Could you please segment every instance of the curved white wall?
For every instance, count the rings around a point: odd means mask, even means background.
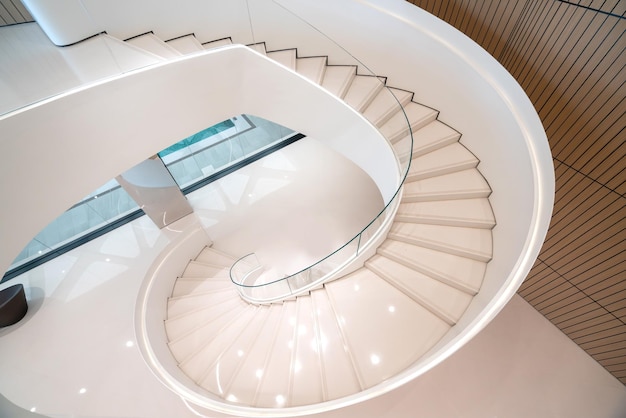
[[[137,0],[130,9],[118,2],[84,0],[83,4],[96,28],[103,27],[109,33],[123,38],[151,30],[164,39],[192,32],[203,42],[226,36],[224,16],[233,17],[227,24],[235,42],[266,41],[271,49],[297,47],[300,55],[329,55],[330,64],[353,64],[351,53],[376,73],[388,77],[388,84],[416,92],[414,100],[440,110],[440,119],[463,133],[461,141],[481,160],[479,167],[494,191],[490,198],[497,220],[494,232],[494,260],[489,264],[482,288],[455,329],[412,369],[400,376],[393,384],[398,386],[430,368],[464,344],[489,322],[513,295],[530,269],[539,251],[549,224],[554,195],[554,176],[550,152],[544,131],[532,105],[515,80],[485,51],[455,29],[402,0],[337,0],[333,2],[313,2],[302,0],[258,0],[250,2],[250,27],[245,1],[209,2],[225,13],[219,16],[207,14],[208,2],[188,0],[174,4],[164,1]],[[294,117],[288,121],[269,116],[273,120],[306,133],[314,123]],[[177,112],[174,105],[172,111],[189,126],[208,125],[205,115],[190,116]],[[181,80],[185,93],[171,93],[173,102],[184,102],[183,94],[193,94],[193,88]],[[72,22],[63,22],[55,27],[71,38]],[[171,72],[166,71],[161,75],[175,79],[183,67],[178,62]],[[277,80],[268,92],[284,94],[282,80]],[[308,26],[284,9],[293,10],[313,26]],[[160,135],[156,135],[154,151],[166,142]],[[115,116],[127,123],[128,116],[119,113]],[[245,109],[250,113],[266,116],[257,110]],[[79,149],[80,155],[90,155],[89,150]],[[289,109],[290,103],[279,101],[279,105]],[[318,29],[331,37],[332,41],[318,33]],[[233,106],[229,97],[223,107]],[[162,99],[157,92],[153,92],[155,99]],[[136,152],[134,159],[139,159],[141,152]],[[218,115],[221,107],[214,107]],[[152,117],[161,113],[156,109]],[[351,52],[346,53],[337,44]]]
[[[245,47],[234,46],[140,70],[54,98],[0,117],[0,154],[11,157],[0,166],[0,177],[20,180],[0,182],[0,194],[5,197],[0,209],[0,236],[4,237],[0,244],[0,270],[4,271],[32,237],[74,203],[110,179],[177,141],[234,115],[245,113],[254,114],[314,137],[350,159],[367,172],[378,186],[386,203],[398,187],[399,177],[396,160],[385,139],[360,115],[319,87]]]

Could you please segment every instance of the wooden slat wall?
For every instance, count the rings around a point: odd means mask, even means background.
[[[20,0],[0,0],[0,26],[2,26],[35,21],[30,14],[21,2]]]
[[[416,0],[411,2],[455,26],[482,46],[504,65],[526,91],[537,110],[545,127],[553,155],[556,177],[556,202],[548,235],[538,259],[519,292],[523,297],[624,384],[626,384],[626,202],[626,86],[626,18],[626,0],[531,0],[513,2],[496,0]]]

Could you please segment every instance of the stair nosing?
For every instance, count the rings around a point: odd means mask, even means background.
[[[413,260],[409,260],[390,251],[383,248],[379,247],[377,253],[387,258],[421,273],[466,293],[472,296],[476,295],[480,289],[476,289],[443,273],[435,271]]]
[[[456,324],[456,320],[423,297],[407,288],[394,280],[385,273],[374,266],[370,263],[366,261],[365,267],[380,277],[392,286],[410,298],[415,302],[452,327]]]

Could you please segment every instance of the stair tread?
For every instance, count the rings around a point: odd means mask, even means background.
[[[313,301],[314,309],[317,313],[319,328],[321,362],[325,379],[325,386],[326,390],[325,397],[326,401],[340,398],[360,391],[360,385],[351,358],[344,341],[325,289],[323,288],[311,292],[311,297]]]
[[[426,154],[415,156],[413,160],[407,177],[407,181],[413,181],[441,175],[476,167],[480,161],[466,148],[458,142],[454,142],[441,148],[432,151]]]
[[[327,57],[303,57],[296,59],[296,71],[301,75],[305,77],[318,85],[321,84],[324,77],[324,73],[326,68]]]
[[[451,144],[458,142],[461,135],[456,131],[441,122],[437,120],[433,120],[419,129],[413,131],[412,158],[415,158]],[[405,158],[408,154],[408,150],[411,148],[411,135],[407,132],[392,144],[394,148],[401,159]]]
[[[168,318],[175,318],[179,316],[195,310],[209,303],[215,303],[226,299],[239,297],[237,293],[234,289],[226,289],[222,290],[209,292],[197,293],[190,295],[182,296],[175,298],[169,298],[167,304],[168,308]]]
[[[484,178],[477,169],[473,168],[456,172],[404,183],[404,188],[402,202],[409,202],[458,199],[467,199],[484,197],[488,197],[491,193],[491,189]]]
[[[169,59],[181,56],[182,54],[159,38],[150,32],[133,38],[126,41],[128,43],[143,49],[163,58]]]
[[[447,284],[472,295],[478,292],[482,283],[486,267],[486,263],[422,247],[391,239],[387,239],[378,249],[377,253]]]
[[[248,356],[245,357],[243,362],[237,373],[233,377],[230,384],[229,394],[233,396],[239,402],[248,405],[254,405],[255,401],[263,375],[268,372],[267,367],[267,363],[276,341],[277,335],[284,317],[284,305],[272,305],[267,321],[268,328],[261,333],[261,338],[256,341]]]
[[[247,47],[263,55],[267,55],[266,47],[265,42],[260,42],[262,43],[256,43],[247,45]]]
[[[222,278],[229,277],[230,267],[220,267],[215,265],[193,260],[191,260],[187,265],[181,276],[187,278],[211,278],[220,277]]]
[[[172,297],[188,296],[197,293],[201,293],[209,291],[227,290],[235,286],[230,282],[225,280],[206,278],[203,280],[198,280],[195,278],[191,280],[177,280],[172,291]]]
[[[229,267],[236,262],[238,258],[236,257],[216,249],[212,247],[205,247],[198,255],[195,260],[195,261],[213,264],[216,265],[228,266]]]
[[[178,338],[168,341],[168,347],[179,364],[183,363],[196,354],[199,349],[209,342],[212,337],[225,327],[232,323],[239,313],[249,308],[240,306],[227,304],[220,304],[220,312],[208,321],[195,324],[193,326],[188,325],[187,332],[182,333]]]
[[[193,53],[204,50],[202,45],[192,33],[188,35],[167,41],[165,42],[179,52],[184,55]]]
[[[294,71],[296,70],[296,49],[287,49],[283,50],[273,51],[267,52],[267,56],[273,60],[277,62]]]
[[[331,302],[348,341],[349,348],[354,358],[365,387],[370,387],[396,374],[414,362],[438,341],[450,329],[449,325],[368,269],[362,268],[342,279],[326,284]]]
[[[247,304],[240,298],[230,298],[199,307],[195,310],[188,312],[187,314],[172,318],[168,317],[165,322],[165,325],[168,341],[172,342],[177,340],[202,325],[207,324],[218,317],[235,309],[243,309]]]
[[[229,316],[230,322],[222,323],[218,331],[216,326],[212,328],[206,327],[202,328],[198,333],[197,340],[201,344],[190,344],[183,349],[188,354],[183,361],[179,362],[179,366],[185,373],[189,377],[197,383],[201,384],[207,374],[215,363],[219,361],[223,353],[227,351],[255,317],[258,308],[250,306],[234,315]],[[174,353],[173,345],[170,343],[170,349]],[[176,349],[180,349],[179,345]]]
[[[461,227],[440,225],[394,222],[389,232],[388,236],[396,240],[423,246],[427,248],[443,251],[456,255],[474,259],[478,261],[488,262],[491,258],[492,254],[492,232],[488,229]]]
[[[348,92],[345,94],[344,101],[356,110],[362,112],[371,102],[378,93],[384,86],[384,82],[377,77],[372,76],[356,75],[352,80]]]
[[[324,88],[339,98],[343,98],[348,90],[353,78],[356,76],[356,66],[342,66],[330,65],[326,67],[323,80],[321,84],[323,88]]]
[[[393,115],[401,110],[401,107],[406,106],[411,100],[414,93],[403,90],[396,89],[391,87],[381,89],[376,96],[363,112],[363,115],[374,125],[379,127],[390,119]]]
[[[449,324],[454,325],[460,318],[472,300],[472,296],[448,285],[385,257],[380,255],[375,255],[366,262],[366,267],[374,272],[392,284]]]
[[[245,356],[249,355],[250,351],[254,345],[255,341],[263,336],[262,332],[265,328],[270,317],[270,308],[265,306],[259,306],[255,311],[254,316],[246,323],[241,331],[228,345],[211,367],[209,367],[199,384],[205,389],[228,400],[240,402],[244,400],[236,396],[234,391],[230,392],[230,385],[231,381],[241,365]],[[254,394],[248,395],[253,399]]]
[[[231,38],[222,38],[224,39],[220,39],[203,43],[202,42],[202,47],[205,49],[211,49],[220,47],[225,46],[232,45],[232,41]]]
[[[406,121],[408,119],[411,129],[414,133],[419,130],[427,126],[437,118],[438,112],[435,110],[411,101],[404,108],[404,113],[400,112],[395,114],[380,127],[381,132],[390,142],[394,143],[401,139],[409,134],[409,126]]]
[[[284,407],[288,399],[289,377],[292,355],[294,347],[293,340],[295,335],[296,319],[296,301],[288,301],[283,304],[284,313],[282,321],[271,353],[264,372],[261,379],[261,383],[255,401],[255,406],[266,407]]]
[[[295,349],[291,371],[292,372],[288,406],[296,406],[314,404],[322,402],[322,394],[321,367],[318,347],[316,343],[314,314],[311,297],[307,295],[298,297],[296,302],[297,306],[297,317],[296,334],[294,342]]]
[[[127,42],[106,34],[102,34],[82,42],[87,45],[93,42],[99,43],[103,41],[107,48],[117,57],[116,61],[120,67],[120,70],[124,72],[128,71],[165,61],[165,59],[151,52]]]
[[[484,228],[491,229],[496,224],[488,198],[479,198],[477,199],[467,199],[421,202],[401,203],[394,219],[397,221],[455,226],[463,226],[475,228]]]

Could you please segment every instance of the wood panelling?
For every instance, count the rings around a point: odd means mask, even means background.
[[[30,14],[21,2],[20,0],[0,0],[0,26],[4,26],[9,25],[35,21]]]
[[[415,0],[411,2],[446,21],[472,38],[502,63],[526,91],[544,124],[554,159],[556,180],[555,206],[547,237],[538,259],[519,291],[523,297],[617,378],[626,384],[626,70],[626,2],[622,0],[540,0],[513,2],[494,0],[454,0],[432,1]]]

